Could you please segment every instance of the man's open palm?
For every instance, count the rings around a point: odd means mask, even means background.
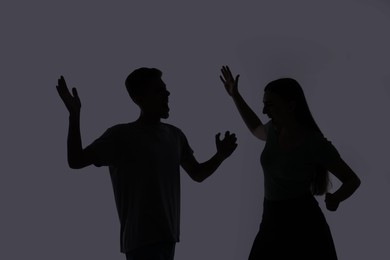
[[[70,92],[68,88],[65,80],[63,76],[61,76],[58,80],[58,84],[56,87],[59,94],[70,114],[80,114],[81,104],[76,88],[72,88],[72,95]]]
[[[229,130],[228,132],[227,130],[225,133],[224,139],[220,140],[220,133],[217,134],[215,138],[216,140],[217,151],[226,158],[230,156],[233,153],[237,146],[237,142],[236,144],[237,139],[235,135],[236,134],[230,134]]]

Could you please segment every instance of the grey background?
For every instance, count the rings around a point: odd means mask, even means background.
[[[68,168],[66,161],[67,112],[55,90],[57,78],[64,74],[70,87],[77,86],[82,102],[82,144],[87,145],[111,125],[136,119],[138,110],[128,97],[124,85],[124,79],[133,69],[143,66],[160,68],[170,91],[171,117],[166,121],[179,127],[185,132],[199,162],[207,159],[215,153],[214,134],[230,129],[238,135],[239,147],[214,175],[201,184],[192,182],[186,174],[182,174],[182,192],[181,241],[177,246],[176,259],[246,259],[260,223],[263,197],[263,183],[259,157],[264,144],[250,135],[218,78],[221,65],[229,64],[234,73],[241,73],[240,88],[243,96],[264,122],[266,117],[261,114],[263,89],[266,83],[279,77],[288,76],[296,78],[304,89],[311,110],[321,129],[362,181],[362,187],[334,213],[325,210],[322,197],[318,198],[331,228],[340,259],[389,259],[390,210],[388,205],[390,174],[388,165],[390,76],[389,28],[390,6],[386,1],[373,0],[347,1],[167,1],[37,1],[1,1],[0,8],[1,47],[1,167],[0,188],[1,212],[0,223],[1,259],[125,259],[119,252],[119,225],[107,168],[90,167],[76,171]],[[334,179],[334,189],[340,185]]]

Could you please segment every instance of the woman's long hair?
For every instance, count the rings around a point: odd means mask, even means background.
[[[296,104],[294,112],[295,117],[298,122],[302,125],[309,128],[315,132],[319,133],[323,136],[321,131],[315,121],[310,111],[303,91],[301,87],[297,81],[291,78],[282,78],[273,81],[267,84],[263,92],[269,91],[276,94],[280,97],[285,101],[290,101],[294,100]],[[322,195],[327,192],[330,184],[329,175],[327,169],[319,165],[318,165],[311,184],[311,192],[315,195]]]

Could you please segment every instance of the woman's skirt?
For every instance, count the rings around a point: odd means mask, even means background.
[[[337,255],[329,227],[316,199],[312,195],[308,195],[301,198],[281,201],[264,200],[263,213],[262,220],[259,231],[254,242],[250,253],[249,260],[280,260],[284,259],[301,260],[337,260]]]

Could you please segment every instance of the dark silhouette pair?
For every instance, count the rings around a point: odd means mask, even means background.
[[[127,259],[174,259],[175,243],[179,240],[180,194],[180,165],[194,181],[201,182],[215,172],[221,163],[234,152],[237,146],[235,135],[227,131],[221,141],[220,134],[216,135],[217,153],[207,161],[200,163],[193,157],[193,152],[183,132],[177,127],[160,121],[169,117],[168,98],[170,94],[161,78],[162,74],[160,70],[152,68],[141,68],[132,72],[127,78],[125,84],[131,98],[140,108],[140,116],[136,121],[111,127],[86,148],[82,147],[80,132],[80,115],[81,103],[75,88],[70,93],[62,76],[58,81],[57,89],[69,112],[68,155],[68,163],[71,168],[77,169],[92,165],[109,167],[121,226],[120,231],[121,252],[126,254]],[[265,88],[263,113],[269,116],[270,120],[264,124],[245,102],[238,90],[239,74],[234,78],[228,66],[223,66],[221,79],[228,93],[234,101],[242,118],[253,135],[266,143],[265,147],[261,155],[261,162],[264,172],[265,192],[263,214],[259,232],[254,241],[249,259],[337,259],[336,253],[329,227],[313,195],[325,195],[326,207],[333,212],[338,208],[340,203],[353,194],[360,184],[360,180],[342,159],[333,145],[324,137],[310,113],[303,91],[298,82],[290,78],[282,78],[269,83]],[[333,174],[343,183],[335,193],[328,193],[329,172]]]

